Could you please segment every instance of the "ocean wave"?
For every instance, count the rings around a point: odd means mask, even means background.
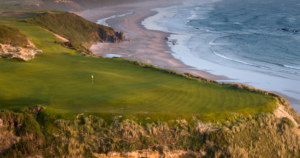
[[[195,14],[194,14],[190,17],[186,19],[190,20],[193,19],[197,19],[198,16]]]
[[[261,67],[260,66],[253,64],[238,60],[227,57],[223,55],[219,54],[215,52],[214,53],[214,54],[222,58],[233,61],[248,65],[257,67]]]
[[[100,24],[105,26],[109,26],[106,22],[106,20],[118,17],[121,17],[132,14],[132,12],[128,12],[130,13],[127,13],[119,15],[115,15],[105,18],[101,19],[97,21],[97,24]]]
[[[261,66],[253,64],[238,60],[227,57],[223,55],[219,54],[215,52],[214,53],[214,54],[222,58],[236,62],[251,66],[257,67],[263,69],[265,69],[278,72],[282,72],[291,74],[296,75],[300,75],[296,72],[294,72],[285,70],[272,68],[264,66]],[[295,67],[281,64],[277,64],[277,65],[281,65],[281,66],[289,68],[296,69],[300,70],[300,67]]]
[[[287,65],[281,65],[284,67],[294,69],[300,70],[300,67],[296,67]]]

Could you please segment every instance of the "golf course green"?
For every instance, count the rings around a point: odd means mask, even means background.
[[[4,59],[0,59],[0,105],[2,109],[6,109],[17,110],[21,108],[37,105],[45,106],[49,110],[59,113],[80,113],[84,112],[93,113],[162,113],[185,114],[206,114],[224,112],[236,112],[246,109],[250,112],[270,111],[270,106],[275,105],[275,100],[270,96],[248,91],[241,91],[225,85],[193,80],[182,76],[174,75],[165,72],[150,68],[144,68],[121,59],[109,58],[97,58],[79,55],[81,53],[63,47],[54,43],[56,37],[51,33],[38,26],[22,22],[9,20],[5,22],[11,27],[19,29],[21,33],[29,37],[38,49],[42,49],[45,52],[37,55],[37,58],[28,62],[20,62]]]

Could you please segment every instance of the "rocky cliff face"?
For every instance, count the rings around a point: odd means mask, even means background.
[[[122,42],[128,40],[122,31],[118,32],[113,33],[115,34],[106,34],[103,39],[105,40],[103,41],[116,43]]]

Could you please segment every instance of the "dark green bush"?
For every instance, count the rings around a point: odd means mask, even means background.
[[[35,149],[36,144],[34,141],[27,141],[21,140],[21,141],[13,145],[13,147],[7,151],[6,152],[4,155],[4,157],[8,157],[7,158],[11,157],[15,157],[19,158],[20,157],[24,157],[37,154],[39,150],[36,147]]]
[[[220,130],[220,131],[213,132],[206,134],[206,140],[208,140],[212,141],[216,143],[220,146],[224,146],[228,145],[228,141],[226,137],[226,135],[224,131]]]

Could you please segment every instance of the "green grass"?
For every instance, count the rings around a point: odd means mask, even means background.
[[[223,112],[241,112],[245,108],[252,113],[264,111],[270,111],[269,108],[274,105],[274,100],[272,97],[257,93],[246,91],[239,91],[233,88],[217,84],[197,81],[180,76],[172,75],[165,72],[153,69],[140,67],[120,59],[83,57],[79,55],[76,51],[61,47],[60,45],[54,43],[56,37],[51,33],[46,31],[40,27],[34,25],[16,22],[10,22],[10,26],[19,29],[21,33],[29,37],[38,49],[42,49],[44,53],[36,56],[37,58],[28,62],[17,62],[9,60],[0,59],[0,81],[1,85],[0,98],[0,109],[8,109],[17,110],[23,107],[32,106],[37,104],[45,106],[49,112],[62,113],[80,113],[84,112],[91,113],[147,113],[151,114],[158,113],[181,114],[201,114],[221,116]],[[91,75],[94,75],[94,84],[92,84]]]
[[[92,43],[97,42],[102,39],[102,40],[106,40],[108,34],[109,35],[114,35],[115,32],[113,28],[101,25],[96,24],[85,19],[75,14],[69,13],[54,14],[50,12],[46,12],[45,14],[42,14],[33,18],[29,19],[26,20],[26,22],[37,25],[52,31],[64,37],[69,39],[73,42],[80,44],[86,47],[89,47]]]
[[[30,44],[28,42],[26,36],[20,34],[19,30],[9,27],[2,25],[0,25],[0,43],[3,44],[11,44],[11,45],[24,47]]]

